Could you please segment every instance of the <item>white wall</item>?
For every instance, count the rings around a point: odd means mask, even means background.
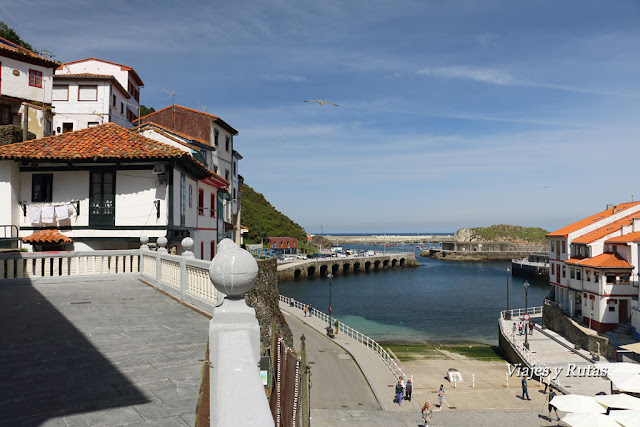
[[[20,183],[19,167],[17,162],[5,160],[0,162],[0,200],[4,201],[0,205],[0,224],[5,225],[20,225],[20,218],[21,208],[19,204],[20,200],[18,190]]]
[[[1,94],[4,95],[49,104],[51,103],[53,69],[31,64],[0,56],[2,78],[1,89]],[[30,69],[42,72],[42,88],[29,86],[29,71]],[[15,69],[18,75],[13,74]]]
[[[116,213],[115,226],[140,226],[167,225],[167,205],[168,199],[167,188],[165,184],[159,185],[157,175],[153,174],[151,170],[124,170],[116,172]],[[160,218],[157,218],[157,210],[154,204],[154,200],[160,200]]]
[[[197,228],[197,216],[198,212],[197,208],[198,198],[198,182],[185,174],[185,227]],[[179,169],[175,168],[173,171],[173,197],[174,199],[173,222],[175,226],[180,226],[180,219],[181,215],[180,204],[181,172]],[[191,208],[189,205],[189,188],[191,184],[193,198]]]

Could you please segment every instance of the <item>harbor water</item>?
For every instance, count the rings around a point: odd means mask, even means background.
[[[509,262],[452,262],[420,257],[414,245],[405,250],[415,251],[419,264],[417,268],[399,269],[355,274],[344,276],[338,275],[332,279],[332,311],[334,316],[348,325],[379,341],[390,342],[480,342],[490,344],[497,344],[499,313],[507,307],[507,278],[506,269],[511,267]],[[280,294],[292,297],[299,301],[312,304],[314,308],[327,312],[329,303],[329,278],[315,278],[279,283]],[[509,276],[509,308],[525,308],[525,298],[524,279]],[[547,282],[537,282],[529,279],[528,298],[528,307],[541,306],[551,287]],[[385,248],[373,246],[342,246],[346,248],[358,248],[382,252]]]

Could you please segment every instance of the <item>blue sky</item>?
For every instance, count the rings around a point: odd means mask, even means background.
[[[171,103],[167,90],[175,90],[175,103],[216,114],[240,131],[234,146],[244,157],[239,169],[246,182],[310,232],[364,232],[446,232],[462,227],[505,223],[556,229],[603,209],[608,204],[640,199],[638,163],[640,119],[640,4],[636,1],[389,1],[375,0],[304,2],[285,0],[217,2],[114,1],[101,4],[77,0],[63,2],[16,0],[0,7],[0,17],[37,48],[47,47],[62,62],[93,56],[133,66],[146,84],[141,93],[141,103],[159,109]],[[306,98],[337,102],[340,107],[303,103]]]

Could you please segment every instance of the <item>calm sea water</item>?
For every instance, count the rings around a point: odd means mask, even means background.
[[[496,344],[498,333],[497,319],[501,310],[506,309],[506,293],[507,285],[506,268],[511,267],[509,262],[449,262],[420,257],[416,250],[416,257],[420,265],[416,268],[363,273],[346,276],[337,276],[332,279],[332,301],[333,315],[350,326],[379,341],[417,342],[436,341],[473,341]],[[329,290],[329,279],[314,278],[279,284],[280,293],[311,305],[327,313]],[[509,308],[525,308],[524,279],[509,276]],[[530,307],[541,305],[550,288],[548,283],[529,280],[528,303]],[[363,248],[382,251],[382,247],[362,246],[351,246],[355,248]],[[415,250],[413,246],[406,250]]]

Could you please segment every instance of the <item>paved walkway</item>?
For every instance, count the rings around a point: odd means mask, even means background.
[[[0,426],[37,425],[69,427],[74,426],[152,425],[179,426],[193,425],[208,331],[208,319],[136,280],[100,281],[63,284],[11,285],[0,283],[0,420]]]
[[[526,337],[530,346],[530,350],[539,361],[555,369],[561,369],[558,379],[560,385],[566,392],[574,394],[593,395],[602,391],[610,394],[610,381],[600,377],[587,377],[575,375],[595,364],[590,359],[590,353],[585,350],[576,350],[573,343],[557,333],[549,329],[544,329],[542,333],[537,326],[533,334]],[[531,316],[538,326],[541,322],[541,316]],[[516,335],[517,339],[524,343],[525,336]],[[521,318],[515,318],[507,323],[519,322]],[[598,363],[608,363],[606,359],[602,358]],[[569,370],[574,367],[573,371]]]
[[[364,374],[369,384],[381,407],[386,411],[407,411],[417,413],[420,409],[419,405],[415,399],[411,402],[403,401],[401,406],[393,402],[396,381],[395,377],[384,363],[374,352],[352,339],[341,334],[337,334],[333,340],[333,342],[348,351],[351,355]],[[288,306],[280,301],[280,308],[283,312],[291,314],[321,333],[325,333],[326,324],[314,317],[304,317],[302,310]]]
[[[304,333],[307,358],[307,362],[311,368],[311,407],[322,409],[348,409],[357,410],[380,411],[381,409],[365,378],[350,354],[338,346],[327,337],[306,324],[294,316],[285,312],[285,318],[292,332],[294,339],[294,347],[300,355],[300,337]]]

